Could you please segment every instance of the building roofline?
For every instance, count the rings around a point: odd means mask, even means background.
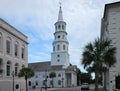
[[[104,12],[103,17],[105,20],[106,16],[107,11],[108,13],[108,8],[115,7],[117,7],[117,5],[120,5],[120,1],[119,1],[117,2],[116,2],[105,4]]]
[[[12,28],[21,34],[25,37],[27,38],[29,38],[17,29],[11,25],[1,18],[0,19],[1,21],[5,23]]]

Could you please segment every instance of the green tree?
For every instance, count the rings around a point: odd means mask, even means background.
[[[19,73],[18,76],[20,77],[24,77],[25,78],[26,86],[26,91],[28,91],[27,79],[33,77],[34,75],[34,71],[30,68],[22,68]]]
[[[112,67],[111,66],[115,64],[116,60],[115,56],[116,50],[116,48],[111,45],[111,41],[106,40],[102,40],[98,38],[99,39],[96,39],[92,44],[91,42],[86,45],[83,52],[82,57],[82,64],[85,66],[83,67],[90,70],[88,71],[94,72],[95,74],[95,91],[98,91],[98,79],[101,72],[104,72],[102,68],[104,68],[105,70],[106,66]]]
[[[81,78],[81,84],[84,83],[91,83],[92,81],[92,77],[90,73],[84,73],[82,71],[80,76]]]
[[[56,73],[55,72],[51,72],[49,75],[50,78],[52,78],[52,87],[54,87],[53,79],[56,77]]]

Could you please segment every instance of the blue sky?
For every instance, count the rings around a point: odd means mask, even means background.
[[[33,62],[37,62],[50,61],[51,57],[52,47],[52,43],[54,39],[53,32],[54,34],[55,30],[54,23],[57,21],[59,8],[59,1],[63,2],[62,3],[63,16],[64,20],[67,24],[67,28],[69,45],[70,63],[74,64],[72,65],[77,65],[83,72],[84,70],[81,64],[81,55],[84,47],[86,43],[87,43],[94,40],[95,38],[99,37],[100,33],[101,19],[103,15],[104,10],[104,6],[106,3],[110,3],[115,2],[120,0],[0,0],[0,18],[1,18],[20,31],[24,34],[28,36],[28,43],[29,41],[28,50],[28,61],[29,63]]]

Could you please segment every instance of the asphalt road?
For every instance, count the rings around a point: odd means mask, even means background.
[[[28,90],[30,91],[94,91],[94,85],[90,85],[90,90],[81,90],[81,87],[80,86],[76,87],[64,88],[49,88],[46,90],[42,89],[42,90],[39,88],[37,90],[37,88],[33,90],[34,89]],[[100,85],[99,87],[99,91],[104,91]]]

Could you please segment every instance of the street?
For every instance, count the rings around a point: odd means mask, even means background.
[[[43,89],[41,90],[40,88],[36,89],[38,88],[34,89],[30,89],[30,91],[94,91],[94,85],[92,85],[94,84],[90,85],[90,90],[81,90],[81,87],[80,86],[76,87],[64,88],[48,88],[47,90]],[[99,86],[99,91],[103,91],[102,86]]]

